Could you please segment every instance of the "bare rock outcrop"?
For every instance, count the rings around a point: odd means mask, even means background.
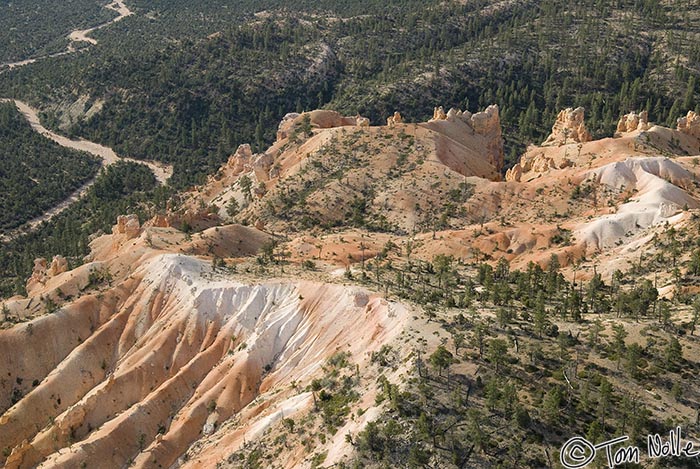
[[[432,121],[445,120],[447,119],[447,116],[442,106],[440,106],[434,108],[434,112],[433,116]]]
[[[553,169],[562,169],[574,165],[568,158],[557,160],[544,154],[544,152],[533,153],[531,149],[537,147],[531,147],[530,151],[521,157],[521,161],[507,171],[505,177],[506,181],[520,182],[524,173],[532,172],[538,174],[544,173]]]
[[[245,167],[249,165],[253,157],[253,153],[251,148],[249,144],[241,144],[237,149],[235,153],[231,156],[230,156],[228,161],[227,166],[232,169],[234,174],[239,174],[244,171]]]
[[[255,174],[256,178],[259,182],[264,182],[270,180],[271,176],[270,173],[274,163],[274,158],[271,154],[263,153],[264,154],[255,155],[254,159],[252,163],[252,168]]]
[[[138,216],[134,214],[128,215],[122,215],[118,216],[117,220],[117,224],[113,227],[113,234],[125,234],[128,239],[132,239],[136,237],[140,234],[141,228]]]
[[[618,123],[616,133],[620,134],[639,130],[644,131],[650,129],[651,125],[648,121],[648,114],[646,110],[639,113],[639,114],[633,111],[623,116]]]
[[[277,141],[283,140],[289,136],[290,130],[294,127],[296,120],[300,117],[299,113],[294,112],[286,114],[280,122],[278,126],[277,135],[276,137]]]
[[[231,170],[232,176],[236,176],[241,174],[253,172],[258,182],[267,182],[277,174],[273,170],[275,159],[273,154],[267,153],[253,154],[252,150],[249,144],[242,144],[237,150],[228,160],[227,165]]]
[[[33,291],[36,287],[45,285],[48,280],[67,271],[68,269],[68,262],[63,256],[57,255],[52,260],[50,265],[45,258],[38,258],[34,260],[34,267],[31,275],[27,281],[26,286],[27,291],[29,292]]]
[[[36,286],[45,284],[47,277],[47,260],[44,258],[36,258],[34,261],[34,265],[33,270],[31,275],[27,281],[26,286],[27,291],[30,292]]]
[[[448,112],[445,112],[443,107],[439,106],[434,108],[433,117],[427,122],[431,122],[446,121],[453,122],[460,119],[466,123],[473,124],[471,121],[473,115],[468,111],[462,111],[454,108],[450,108]],[[496,110],[497,112],[497,105]]]
[[[472,114],[470,111],[463,111],[452,108],[446,113],[442,106],[434,108],[433,118],[428,123],[444,121],[451,122],[462,121],[470,126],[473,132],[486,138],[486,151],[489,162],[499,171],[503,168],[504,160],[503,140],[500,120],[499,109],[497,105],[490,105],[483,111]]]
[[[344,116],[336,111],[328,110],[315,110],[310,112],[298,113],[290,113],[284,116],[278,127],[277,134],[277,141],[290,137],[299,126],[307,119],[311,129],[323,129],[347,126],[369,126],[369,120],[361,116]]]
[[[520,163],[517,163],[511,168],[506,171],[505,178],[506,182],[520,182],[523,174],[523,169]]]
[[[58,255],[53,258],[50,266],[47,273],[48,277],[54,277],[58,275],[67,271],[68,269],[68,261],[62,256]]]
[[[388,117],[387,120],[387,124],[389,127],[393,127],[397,124],[401,124],[403,123],[403,119],[401,115],[397,110],[393,115]]]
[[[167,228],[171,226],[167,217],[162,215],[156,215],[150,220],[144,223],[144,227]]]
[[[692,136],[696,138],[700,138],[700,115],[693,111],[689,111],[685,117],[682,117],[677,120],[677,130]]]
[[[557,146],[573,143],[584,143],[592,140],[592,136],[585,126],[584,117],[584,107],[579,107],[575,109],[570,108],[560,111],[552,128],[552,132],[542,144],[542,146]]]
[[[491,164],[499,171],[503,168],[504,160],[503,140],[500,120],[499,109],[497,105],[490,105],[484,111],[475,113],[471,115],[467,112],[463,113],[461,117],[464,119],[468,116],[468,122],[477,134],[487,137],[488,141],[487,148],[487,153]]]

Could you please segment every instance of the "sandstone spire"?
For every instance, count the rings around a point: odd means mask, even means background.
[[[552,128],[552,132],[543,143],[542,146],[562,145],[572,143],[584,143],[592,140],[592,136],[585,126],[584,119],[584,107],[579,107],[575,109],[570,108],[560,111]]]

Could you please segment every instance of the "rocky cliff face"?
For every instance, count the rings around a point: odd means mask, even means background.
[[[571,143],[584,143],[592,140],[592,136],[585,126],[584,117],[584,108],[579,107],[575,109],[570,108],[560,111],[552,128],[552,132],[542,144],[542,146],[564,145]]]
[[[483,137],[486,144],[484,149],[487,161],[495,167],[499,171],[503,168],[504,160],[503,139],[499,113],[499,109],[497,105],[490,105],[483,111],[472,114],[470,111],[463,111],[451,108],[446,114],[442,106],[435,108],[433,117],[428,123],[444,121],[453,123],[459,121],[466,123],[471,129],[472,132]]]

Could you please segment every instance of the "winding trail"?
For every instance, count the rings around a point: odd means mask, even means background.
[[[123,0],[116,0],[104,7],[110,9],[118,13],[118,16],[111,20],[88,29],[80,30],[75,30],[69,33],[67,37],[71,42],[64,51],[14,62],[0,64],[0,68],[8,67],[0,72],[0,73],[34,63],[44,59],[62,56],[78,52],[72,43],[77,42],[87,42],[93,45],[97,45],[97,40],[88,36],[92,32],[103,28],[134,14],[125,4]]]
[[[171,165],[119,156],[111,148],[83,139],[73,140],[48,130],[41,124],[37,111],[24,102],[13,99],[1,98],[0,102],[13,102],[34,131],[64,147],[86,152],[101,159],[101,169],[122,161],[128,161],[148,166],[160,184],[164,184],[173,175],[173,169]],[[50,220],[84,196],[97,179],[97,174],[62,201],[41,215],[29,220],[19,227],[0,235],[0,241],[8,241],[24,233],[31,231],[43,222]],[[105,7],[116,11],[120,15],[110,21],[88,29],[72,31],[68,37],[72,42],[87,42],[94,45],[98,41],[89,37],[88,34],[125,18],[133,14],[125,5],[123,0],[116,0]],[[2,65],[9,67],[0,73],[33,63],[43,59],[71,54],[78,50],[71,43],[66,51],[59,53]]]
[[[112,3],[104,7],[113,10],[119,15],[110,21],[88,29],[82,30],[76,30],[70,33],[68,37],[72,42],[87,42],[94,45],[98,42],[93,38],[91,38],[87,35],[94,31],[102,28],[119,21],[133,14],[124,3],[124,0],[116,0]]]
[[[89,153],[101,159],[101,168],[105,168],[120,161],[128,161],[148,166],[158,181],[163,184],[172,176],[173,170],[172,166],[151,161],[138,160],[117,155],[112,149],[84,139],[72,140],[64,136],[55,133],[45,128],[40,122],[37,112],[27,104],[18,100],[0,99],[0,102],[13,102],[34,131],[64,147]],[[99,173],[94,177],[90,179],[65,199],[41,215],[29,220],[19,227],[0,235],[0,241],[7,241],[34,229],[44,221],[48,221],[69,207],[87,193],[90,187],[95,184]]]

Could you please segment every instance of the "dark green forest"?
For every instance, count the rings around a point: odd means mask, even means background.
[[[0,233],[18,226],[54,206],[96,174],[100,164],[99,160],[89,154],[64,148],[35,132],[12,103],[0,103],[0,159],[3,163],[0,167],[0,192],[3,202],[0,208]]]
[[[10,1],[2,0],[0,4],[0,64],[18,61],[58,52],[64,50],[68,44],[67,36],[72,30],[91,27],[110,20],[117,15],[114,11],[102,7],[109,2],[89,0],[63,0],[59,2],[47,2],[43,0],[32,0]]]

